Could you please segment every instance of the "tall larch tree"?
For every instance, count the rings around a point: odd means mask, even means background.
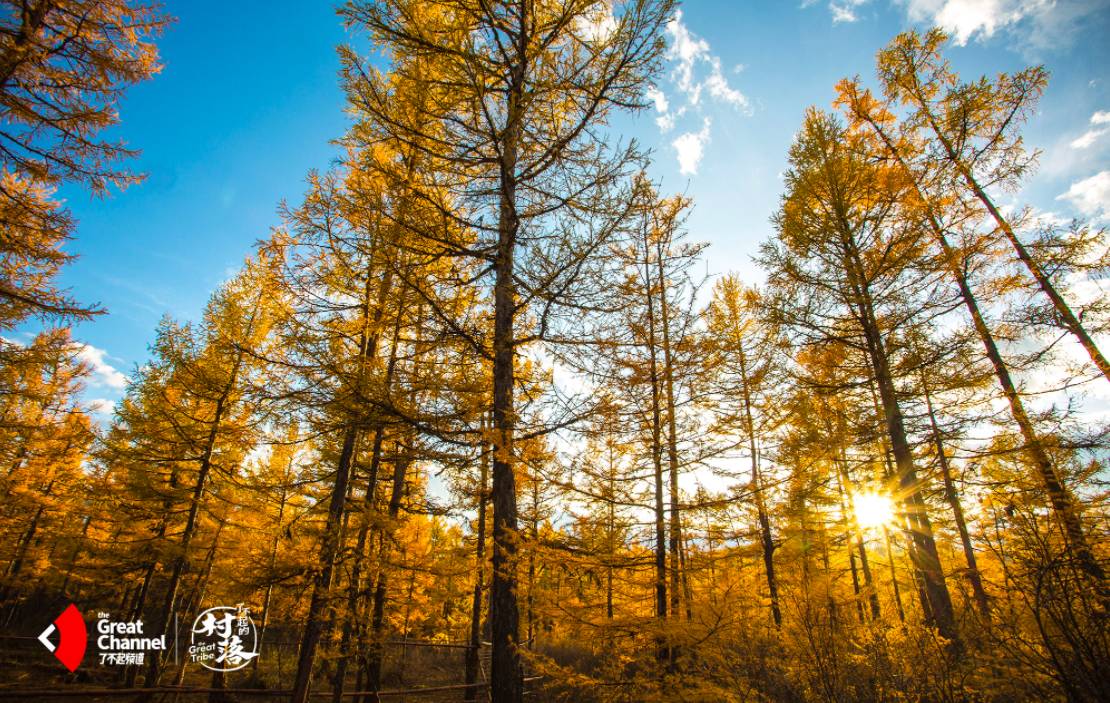
[[[128,87],[153,77],[160,69],[154,39],[169,21],[156,5],[117,0],[41,0],[22,3],[9,0],[0,5],[0,230],[0,330],[32,315],[49,320],[85,319],[101,311],[77,302],[55,286],[54,279],[62,266],[73,258],[60,248],[73,234],[75,223],[71,215],[54,197],[54,190],[63,183],[78,183],[98,195],[105,195],[111,186],[123,187],[140,179],[120,164],[135,154],[120,142],[102,139],[101,132],[118,123],[117,104]]]
[[[775,219],[778,237],[762,247],[760,260],[769,272],[773,308],[778,321],[799,335],[797,343],[804,346],[849,338],[868,361],[866,381],[874,379],[895,465],[897,489],[909,525],[915,569],[922,585],[923,607],[929,620],[948,640],[957,640],[955,618],[907,428],[892,355],[897,352],[899,327],[936,310],[934,274],[911,269],[923,236],[916,223],[898,218],[897,202],[907,186],[896,170],[869,162],[865,149],[834,116],[811,109],[791,151],[782,208]]]
[[[874,151],[890,158],[902,171],[913,188],[911,206],[918,208],[932,236],[939,260],[957,289],[1013,418],[1025,441],[1024,450],[1028,455],[1080,564],[1096,581],[1104,580],[1104,571],[1088,544],[1074,496],[1053,465],[1018,382],[989,317],[989,305],[984,305],[975,287],[975,277],[984,267],[982,260],[992,254],[974,230],[968,234],[969,213],[959,198],[953,197],[950,177],[944,173],[947,162],[930,154],[929,142],[921,134],[925,128],[914,119],[897,120],[893,109],[900,93],[884,87],[884,101],[879,101],[856,81],[843,81],[838,85],[839,101],[850,118],[874,136]],[[931,37],[930,42],[939,42],[939,35]]]
[[[454,187],[454,214],[479,236],[472,245],[453,247],[453,256],[481,259],[492,295],[492,335],[477,350],[492,359],[494,453],[491,488],[493,523],[491,611],[493,645],[491,695],[496,702],[519,702],[523,694],[519,649],[519,610],[516,591],[517,504],[513,446],[521,416],[515,402],[517,357],[550,335],[578,295],[600,247],[631,208],[613,195],[637,154],[632,146],[609,147],[601,134],[612,111],[644,106],[644,92],[656,70],[663,47],[661,34],[673,6],[666,0],[636,0],[615,6],[593,0],[559,3],[534,1],[413,3],[406,0],[350,3],[344,14],[394,57],[394,77],[439,88],[437,99],[425,106],[429,120],[443,126],[441,136],[426,149],[428,171],[459,175]],[[406,122],[395,118],[384,89],[367,92],[364,106],[381,127],[403,144],[420,140]],[[425,232],[428,238],[442,239],[440,232]]]
[[[992,80],[984,77],[971,82],[962,82],[941,53],[948,36],[938,28],[923,34],[913,31],[901,34],[878,54],[877,67],[884,95],[909,110],[906,120],[928,135],[930,158],[947,173],[948,183],[965,191],[987,213],[1044,296],[1050,301],[1060,326],[1076,339],[1108,382],[1110,378],[1110,364],[1067,299],[1060,278],[1054,278],[1023,241],[1012,220],[1004,214],[991,190],[1016,188],[1034,167],[1037,154],[1026,152],[1020,129],[1034,110],[1049,78],[1044,66],[1034,66],[1012,74],[1003,73]]]
[[[736,276],[728,276],[716,282],[706,314],[708,354],[707,359],[717,401],[713,407],[719,411],[718,426],[722,433],[735,432],[737,436],[733,443],[744,446],[749,456],[751,492],[758,520],[762,555],[772,617],[776,626],[782,626],[782,616],[778,582],[775,575],[774,554],[776,543],[770,520],[767,485],[761,460],[768,453],[759,447],[768,445],[776,426],[782,419],[772,400],[776,385],[776,374],[782,373],[784,346],[761,312],[758,291],[743,286]]]

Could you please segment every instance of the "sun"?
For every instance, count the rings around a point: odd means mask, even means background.
[[[853,503],[856,520],[859,527],[866,529],[876,529],[890,524],[894,521],[895,515],[893,502],[888,495],[872,491],[855,494]]]

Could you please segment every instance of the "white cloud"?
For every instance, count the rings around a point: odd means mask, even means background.
[[[707,102],[725,105],[746,114],[752,114],[751,102],[741,91],[731,85],[719,57],[713,53],[708,42],[695,34],[684,24],[682,11],[677,11],[666,28],[668,43],[666,57],[672,65],[668,77],[671,88],[669,96],[660,87],[652,86],[644,97],[654,105],[656,112],[655,122],[661,133],[671,132],[690,113],[701,115]],[[710,119],[703,116],[701,128],[684,125],[687,130],[671,142],[678,156],[680,174],[695,175],[706,146],[710,139]],[[736,74],[743,70],[743,65],[738,65],[730,72]]]
[[[657,112],[665,114],[669,108],[669,103],[665,94],[654,85],[647,90],[646,97],[654,103]]]
[[[673,129],[677,119],[685,115],[686,109],[685,105],[675,112],[670,112],[670,104],[668,98],[661,90],[653,86],[646,91],[646,98],[653,102],[655,109],[658,114],[655,121],[661,133],[665,133]]]
[[[87,400],[88,409],[94,414],[106,417],[110,417],[114,413],[115,407],[115,401],[104,398],[93,398]]]
[[[121,390],[125,388],[128,380],[126,376],[107,361],[108,356],[106,351],[88,344],[81,344],[77,352],[77,357],[89,367],[92,374],[91,381],[93,385]]]
[[[1029,1],[1025,0],[946,0],[933,17],[935,23],[951,32],[956,43],[962,45],[977,33],[989,38],[1001,27],[1018,22],[1037,5],[1041,4],[1040,0]],[[935,4],[932,0],[911,2],[911,15],[913,5]]]
[[[676,151],[679,164],[679,170],[682,175],[696,175],[698,167],[703,155],[705,145],[709,142],[711,122],[709,118],[704,118],[702,128],[697,132],[688,132],[681,135],[674,140],[672,144]]]
[[[951,33],[956,44],[963,45],[973,38],[988,39],[1002,29],[1017,30],[1029,44],[1036,48],[1054,48],[1067,41],[1082,25],[1082,20],[1096,10],[1105,0],[894,0],[904,6],[911,21],[939,26]]]
[[[832,15],[834,23],[850,23],[858,20],[856,9],[871,0],[833,0],[829,2],[829,9]]]
[[[606,42],[617,28],[618,24],[612,12],[612,5],[607,2],[593,4],[586,14],[576,19],[576,28],[580,36],[591,42]]]
[[[1067,192],[1057,196],[1057,200],[1066,200],[1072,203],[1080,212],[1089,217],[1110,220],[1110,170],[1104,170],[1095,175],[1072,184]]]
[[[1110,127],[1106,127],[1098,128],[1097,125],[1110,125],[1110,111],[1097,111],[1090,117],[1090,124],[1096,126],[1096,128],[1090,129],[1070,143],[1071,148],[1076,149],[1084,149],[1090,147],[1101,137],[1110,131]]]
[[[708,89],[711,96],[732,105],[745,112],[750,111],[750,104],[747,98],[739,91],[730,86],[721,71],[720,60],[716,57],[710,57],[712,70],[704,84]]]
[[[710,55],[710,48],[708,43],[703,39],[695,37],[682,22],[683,13],[679,10],[667,25],[666,31],[670,38],[670,44],[667,53],[668,58],[676,62],[674,72],[676,85],[684,92],[690,92],[695,90],[694,76],[694,65],[700,60]]]
[[[1022,39],[1022,43],[1013,45],[1020,48],[1051,49],[1069,43],[1076,33],[1085,26],[1084,20],[1096,11],[1105,8],[1106,0],[890,0],[890,4],[903,8],[911,22],[921,25],[938,26],[950,33],[957,44],[963,45],[972,39],[989,39],[1001,30],[1014,31]],[[827,6],[834,23],[851,23],[859,20],[859,9],[872,0],[828,0]],[[817,0],[803,0],[801,7],[806,8],[817,4]]]
[[[1105,129],[1093,129],[1087,131],[1079,137],[1070,142],[1070,147],[1074,149],[1083,149],[1091,146],[1102,136],[1109,130]]]
[[[665,29],[670,40],[666,56],[674,65],[670,77],[677,90],[685,96],[688,105],[699,105],[703,91],[707,91],[711,97],[746,112],[750,111],[749,101],[740,91],[730,86],[722,68],[720,58],[713,53],[708,42],[692,33],[683,22],[683,13],[678,11]]]
[[[827,5],[834,23],[852,23],[858,21],[859,18],[856,10],[872,0],[829,0]],[[801,7],[807,8],[817,3],[817,0],[803,0]]]
[[[1091,172],[1097,168],[1105,167],[1104,155],[1110,144],[1110,111],[1095,111],[1090,117],[1087,129],[1077,136],[1064,132],[1059,133],[1050,144],[1045,146],[1039,170],[1041,175],[1056,179],[1067,178],[1073,180],[1077,174]]]

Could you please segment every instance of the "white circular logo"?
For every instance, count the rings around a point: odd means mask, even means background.
[[[199,614],[193,623],[189,653],[191,660],[212,671],[229,672],[245,668],[258,654],[259,646],[256,628],[249,615],[249,608],[240,604],[234,607],[220,606],[207,609]]]

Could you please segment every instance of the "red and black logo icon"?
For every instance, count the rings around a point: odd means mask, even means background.
[[[86,625],[79,611],[74,604],[70,604],[38,637],[39,641],[71,672],[75,671],[82,661],[86,650],[87,642],[87,630]],[[56,647],[49,638],[56,629],[58,633],[58,643]]]

